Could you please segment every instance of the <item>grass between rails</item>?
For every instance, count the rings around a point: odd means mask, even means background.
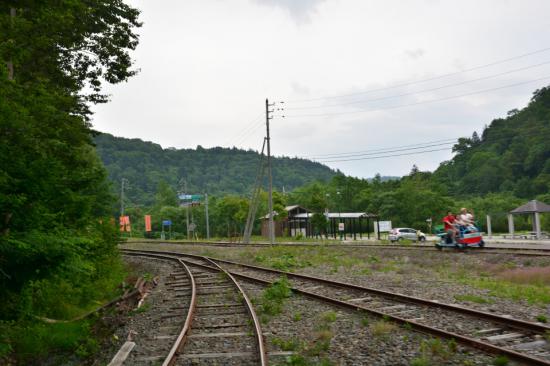
[[[425,254],[419,253],[406,256],[389,255],[385,257],[384,252],[373,255],[366,252],[352,253],[343,249],[321,246],[313,248],[292,248],[275,246],[271,248],[263,248],[253,251],[246,250],[241,253],[241,258],[250,261],[251,256],[255,264],[286,271],[292,271],[309,267],[327,267],[330,275],[344,270],[356,275],[372,275],[376,273],[394,273],[396,279],[411,276],[444,280],[470,286],[477,289],[488,290],[488,296],[511,299],[515,301],[526,301],[531,304],[550,304],[550,263],[533,264],[529,262],[506,263],[495,265],[484,261],[481,256],[463,257],[456,261],[456,257],[461,253],[443,254]],[[457,300],[491,304],[494,300],[476,295],[458,295]]]
[[[271,341],[274,345],[279,347],[282,351],[293,351],[292,355],[286,357],[285,361],[281,365],[304,366],[312,366],[314,365],[329,366],[333,364],[328,357],[328,353],[333,336],[334,338],[333,324],[337,319],[337,313],[333,311],[328,311],[320,314],[316,319],[313,333],[309,337],[305,336],[299,339],[295,337],[289,339],[275,338]]]

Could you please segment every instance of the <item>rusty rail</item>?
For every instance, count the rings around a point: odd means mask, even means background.
[[[415,250],[435,252],[440,252],[432,245],[411,244],[407,245],[389,244],[366,244],[332,243],[301,243],[295,242],[293,243],[277,243],[277,246],[290,247],[320,247],[318,246],[333,248],[371,248],[401,250]],[[511,254],[521,256],[541,256],[543,257],[550,256],[550,249],[546,248],[513,248],[486,247],[482,248],[469,248],[462,250],[452,250],[458,253],[468,252],[471,253],[496,254]],[[200,245],[218,247],[269,247],[269,244],[260,242],[247,244],[237,242],[219,241],[186,241],[164,242],[157,240],[138,240],[140,241],[123,242],[120,244],[156,244],[161,243],[200,246]]]
[[[196,305],[196,286],[194,278],[191,272],[183,260],[174,256],[155,253],[124,252],[127,254],[137,256],[144,256],[164,259],[176,261],[184,268],[191,283],[191,298],[188,312],[183,326],[168,355],[163,362],[162,366],[171,366],[175,364],[177,356],[183,347],[187,339],[188,334],[191,327]]]
[[[235,265],[258,270],[311,280],[336,286],[371,292],[409,302],[418,303],[430,306],[443,308],[476,316],[518,328],[541,332],[549,331],[550,327],[517,319],[503,317],[493,314],[424,299],[360,286],[321,278],[276,270],[197,255],[172,252],[162,252],[179,257],[188,257],[203,260],[207,259],[213,263],[217,262]],[[426,325],[362,306],[300,289],[292,288],[293,292],[297,293],[345,308],[367,312],[393,321],[400,324],[407,324],[417,331],[449,339],[454,339],[463,344],[488,352],[499,355],[505,355],[515,360],[531,365],[537,365],[550,366],[550,361],[534,357],[472,338]],[[226,271],[234,276],[246,280],[267,286],[272,284],[272,282],[236,272]],[[212,267],[192,262],[187,263],[207,268]],[[156,253],[156,251],[141,251],[146,252]]]
[[[186,319],[184,325],[177,338],[167,357],[161,366],[170,366],[174,365],[178,354],[183,347],[187,339],[188,333],[191,327],[196,305],[196,286],[194,278],[191,272],[185,263],[180,259],[177,260],[184,268],[187,273],[190,280],[191,286],[191,298],[189,308]]]
[[[214,265],[215,267],[224,273],[230,278],[241,294],[246,305],[247,310],[249,314],[252,318],[254,323],[254,330],[256,335],[256,339],[258,344],[258,348],[260,355],[260,366],[267,366],[268,362],[267,357],[261,325],[256,313],[250,300],[243,289],[232,274],[220,266],[214,261],[207,257],[203,257],[205,261],[207,261]]]

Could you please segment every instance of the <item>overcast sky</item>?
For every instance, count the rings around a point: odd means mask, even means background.
[[[224,146],[260,149],[265,130],[265,98],[286,103],[274,106],[287,110],[277,111],[272,123],[272,154],[342,160],[326,157],[330,154],[366,151],[367,155],[346,157],[370,159],[326,163],[352,176],[405,175],[415,163],[422,170],[434,170],[440,162],[451,158],[451,150],[374,159],[373,149],[395,148],[384,155],[404,154],[424,149],[402,150],[404,146],[470,135],[511,109],[525,107],[535,89],[550,84],[550,48],[550,29],[550,0],[473,0],[451,1],[425,0],[210,0],[160,1],[130,0],[131,4],[142,11],[141,42],[133,56],[140,73],[128,82],[107,88],[112,102],[94,108],[94,128],[115,135],[152,141],[166,147],[186,148]],[[437,150],[451,146],[432,143],[426,150]]]

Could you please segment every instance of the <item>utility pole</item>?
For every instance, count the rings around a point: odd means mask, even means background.
[[[124,216],[125,207],[124,203],[125,199],[125,195],[124,194],[125,188],[129,182],[126,178],[122,178],[121,181],[121,186],[120,205],[120,216]]]
[[[207,239],[210,239],[209,219],[208,204],[208,195],[209,194],[205,193],[205,207],[206,225],[206,231]]]
[[[266,138],[264,138],[260,155],[260,159],[255,182],[250,201],[248,213],[245,227],[243,235],[243,243],[247,244],[250,243],[251,234],[253,229],[255,219],[260,197],[265,167],[264,160],[264,154],[266,142]]]
[[[268,218],[269,216],[268,230],[270,243],[272,246],[275,242],[274,224],[273,215],[273,209],[272,186],[272,168],[270,148],[270,134],[269,121],[274,117],[270,116],[271,112],[269,108],[275,104],[269,104],[267,97],[265,102],[266,112],[266,127],[267,157],[268,179]]]
[[[187,240],[191,239],[190,238],[189,221],[189,205],[186,201],[185,197],[187,194],[187,183],[185,178],[181,178],[179,182],[180,188],[180,193],[182,193],[184,197],[183,202],[186,208],[186,222]]]

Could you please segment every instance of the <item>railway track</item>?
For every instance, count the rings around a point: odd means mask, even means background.
[[[204,264],[205,260],[224,268],[235,277],[260,284],[267,285],[284,275],[291,283],[294,292],[342,307],[354,310],[367,312],[404,325],[421,332],[457,341],[465,345],[498,355],[504,355],[511,359],[532,365],[550,365],[550,328],[544,325],[511,318],[510,316],[483,312],[457,305],[441,303],[429,300],[321,278],[276,270],[190,254],[168,253],[179,258],[185,258],[186,263]]]
[[[447,248],[441,249],[445,252],[495,254],[510,254],[520,256],[527,256],[550,257],[550,249],[542,248],[538,249],[526,248],[513,248],[507,247],[503,248],[493,247],[485,247],[483,248],[469,248],[464,250],[460,250],[452,248]],[[441,251],[433,246],[417,244],[350,244],[346,243],[332,244],[324,244],[323,242],[322,247],[337,248],[387,249],[408,251],[415,250],[434,252]],[[224,242],[214,242],[187,241],[183,242],[164,242],[170,244],[175,244],[218,247],[257,247],[261,248],[270,247],[270,244],[264,243],[253,243],[247,244],[235,242],[236,243]],[[284,247],[318,247],[320,244],[310,243],[278,243],[277,246]],[[130,241],[126,244],[155,244],[162,243],[157,240]]]
[[[164,294],[163,302],[154,312],[162,317],[163,325],[151,330],[144,342],[136,347],[139,357],[133,359],[132,365],[143,365],[160,364],[164,366],[179,365],[267,365],[267,358],[260,324],[249,299],[235,278],[215,263],[207,259],[201,264],[193,263],[189,265],[181,258],[169,254],[155,253],[124,252],[125,255],[142,257],[175,262],[179,268],[171,273],[167,279],[159,284]]]

